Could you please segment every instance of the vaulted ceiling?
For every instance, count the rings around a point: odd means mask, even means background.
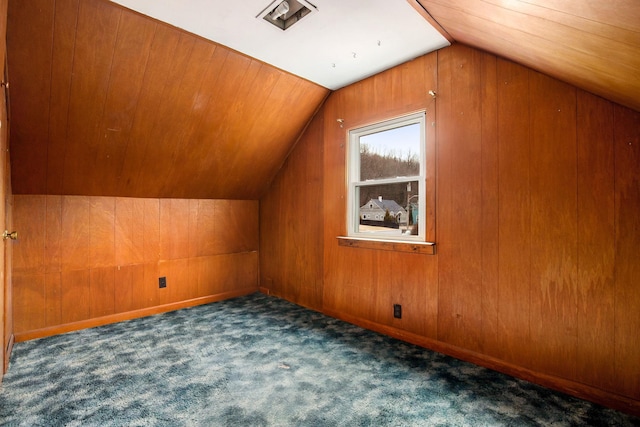
[[[539,71],[636,110],[640,110],[640,3],[636,0],[414,0],[424,7],[452,38],[459,42],[482,49]]]
[[[192,33],[139,13],[105,0],[10,0],[7,36],[10,85],[10,132],[13,192],[17,194],[72,194],[144,197],[256,199],[262,195],[312,116],[332,89],[363,76],[354,74],[332,84],[291,66],[290,56],[286,61],[235,50],[235,37],[245,38],[251,27],[225,32],[225,44]],[[434,37],[433,28],[440,30],[432,46],[421,46],[409,56],[456,41],[502,56],[634,109],[640,110],[640,6],[636,0],[550,0],[386,0],[391,7],[399,2],[425,25],[424,37]],[[328,56],[320,54],[320,48],[312,48],[303,61],[319,61],[302,68],[313,70],[327,66]],[[179,7],[183,21],[189,5],[196,6],[213,2],[137,2]],[[408,24],[388,13],[384,34],[390,34]],[[341,36],[348,51],[348,38],[357,39],[358,31],[351,28]],[[318,22],[330,7],[317,0]],[[348,0],[347,4],[366,7],[366,0]],[[362,12],[352,8],[343,12],[352,18]],[[394,63],[373,63],[376,72]],[[265,25],[252,15],[250,25]],[[333,31],[329,24],[323,24],[326,31]],[[386,42],[378,39],[377,50]]]

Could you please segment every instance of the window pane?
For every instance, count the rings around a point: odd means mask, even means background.
[[[377,236],[387,236],[418,235],[418,208],[419,204],[418,181],[366,186],[359,186],[356,192],[359,196],[359,221],[355,231],[361,233],[370,233]]]
[[[390,178],[408,176],[417,176],[420,172],[420,123],[413,124],[366,135],[360,137],[360,181],[375,179]]]

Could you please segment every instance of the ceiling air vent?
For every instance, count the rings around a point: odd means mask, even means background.
[[[268,5],[257,17],[273,25],[281,30],[286,31],[306,16],[317,11],[317,8],[312,4],[304,0],[275,0]]]

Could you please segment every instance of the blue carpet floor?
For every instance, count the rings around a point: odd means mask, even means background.
[[[587,426],[640,426],[639,419],[365,330],[272,297],[256,294],[248,296],[131,321],[15,344],[11,364],[0,391],[0,425],[39,426]]]

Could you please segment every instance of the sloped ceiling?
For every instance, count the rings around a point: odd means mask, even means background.
[[[301,132],[330,91],[323,83],[284,70],[287,63],[268,64],[244,53],[215,42],[177,28],[105,0],[10,0],[7,35],[10,84],[12,183],[15,194],[73,194],[142,197],[257,199],[263,194]],[[385,0],[385,4],[403,3],[421,21],[442,29],[449,41],[457,41],[497,54],[629,107],[640,111],[640,7],[637,0],[402,0]],[[139,3],[180,7],[212,3],[167,1]],[[385,34],[392,34],[395,27],[407,24],[385,15]],[[331,55],[347,47],[359,32],[351,30]],[[326,67],[327,57],[316,49],[318,61],[307,68]],[[226,32],[226,37],[246,37],[252,29],[243,27],[236,32]],[[343,11],[348,19],[363,13],[356,9]],[[333,28],[326,26],[316,36],[321,39]],[[430,25],[424,37],[434,36]],[[251,25],[263,25],[253,16]]]
[[[167,0],[159,1],[137,0],[111,0],[139,12],[224,45],[328,88],[334,90],[422,55],[449,45],[448,41],[428,22],[421,18],[406,0],[305,0],[311,12],[284,32],[261,17],[263,9],[267,13],[278,6],[283,0],[248,0],[236,1],[214,0]],[[291,18],[296,8],[296,0],[287,0],[292,9],[283,18]]]
[[[409,0],[419,3],[456,41],[478,48],[514,61],[636,110],[640,111],[640,2],[636,0]]]
[[[53,194],[146,197],[256,199],[264,192],[294,143],[330,90],[220,45],[102,0],[15,0],[9,2],[7,41],[10,82],[12,186],[15,194]]]

